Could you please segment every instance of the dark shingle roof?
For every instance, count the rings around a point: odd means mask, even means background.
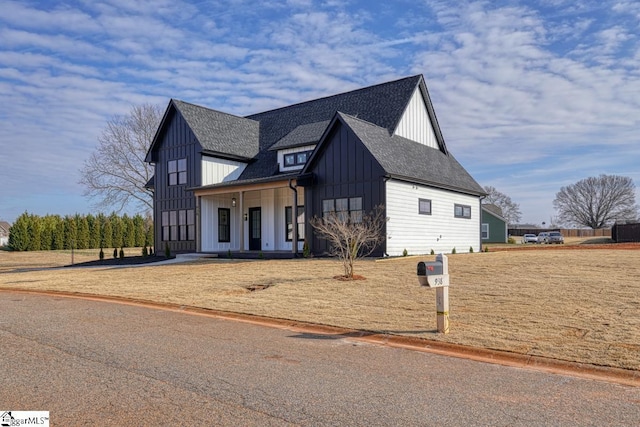
[[[401,118],[403,113],[422,77],[421,75],[409,77],[327,97],[301,103],[248,116],[247,118],[260,122],[260,151],[252,163],[247,166],[239,178],[240,180],[266,177],[277,173],[277,153],[273,150],[267,150],[284,138],[286,144],[297,144],[292,137],[285,138],[295,130],[306,137],[320,127],[319,123],[330,121],[338,110],[372,123],[386,129],[390,134],[394,131]]]
[[[248,159],[252,158],[258,154],[259,128],[259,123],[253,120],[232,115],[192,104],[177,100],[171,100],[176,108],[182,115],[189,125],[205,152],[230,155]]]
[[[269,150],[276,150],[314,144],[318,143],[330,121],[330,120],[319,122],[301,125],[297,127],[270,147]]]
[[[350,128],[378,161],[383,168],[391,177],[416,181],[447,189],[478,195],[485,194],[484,190],[458,162],[450,153],[446,154],[439,150],[396,135],[390,136],[386,129],[342,113],[337,113],[338,118]]]

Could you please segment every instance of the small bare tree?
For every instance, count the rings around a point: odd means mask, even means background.
[[[387,220],[384,216],[384,205],[375,206],[373,211],[368,214],[354,213],[350,216],[348,212],[331,212],[322,218],[314,217],[309,221],[320,238],[326,239],[329,244],[329,254],[338,258],[342,262],[344,269],[344,278],[354,279],[354,264],[357,259],[370,255],[384,238],[384,226]]]
[[[161,119],[163,111],[160,106],[146,104],[132,107],[130,113],[124,116],[117,116],[110,119],[102,133],[98,138],[99,145],[96,152],[92,153],[80,171],[81,175],[80,184],[84,185],[85,189],[84,196],[100,199],[95,206],[102,209],[120,211],[129,204],[133,203],[144,209],[152,210],[152,202],[153,192],[144,186],[153,175],[153,167],[144,161],[146,155]]]

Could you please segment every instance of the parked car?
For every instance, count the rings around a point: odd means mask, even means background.
[[[540,244],[544,244],[549,242],[549,232],[542,232],[538,234],[537,239],[537,243]]]
[[[537,243],[537,236],[534,234],[524,234],[522,238],[522,242],[523,244],[530,243]]]
[[[547,242],[551,244],[554,243],[558,244],[562,244],[564,243],[564,239],[561,233],[556,231],[557,232],[550,232],[548,236]]]

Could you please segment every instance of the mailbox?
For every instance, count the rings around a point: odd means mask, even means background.
[[[419,262],[417,265],[417,275],[420,285],[431,288],[435,288],[436,298],[437,330],[441,333],[449,333],[449,306],[448,291],[449,283],[448,258],[443,254],[437,254],[435,262]]]
[[[419,262],[417,266],[417,272],[418,280],[421,286],[432,287],[436,287],[449,286],[449,275],[446,266],[445,268],[446,259],[439,254],[435,262]]]

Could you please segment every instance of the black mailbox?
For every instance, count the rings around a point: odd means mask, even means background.
[[[443,264],[437,261],[435,262],[419,262],[417,266],[417,276],[443,275]]]

